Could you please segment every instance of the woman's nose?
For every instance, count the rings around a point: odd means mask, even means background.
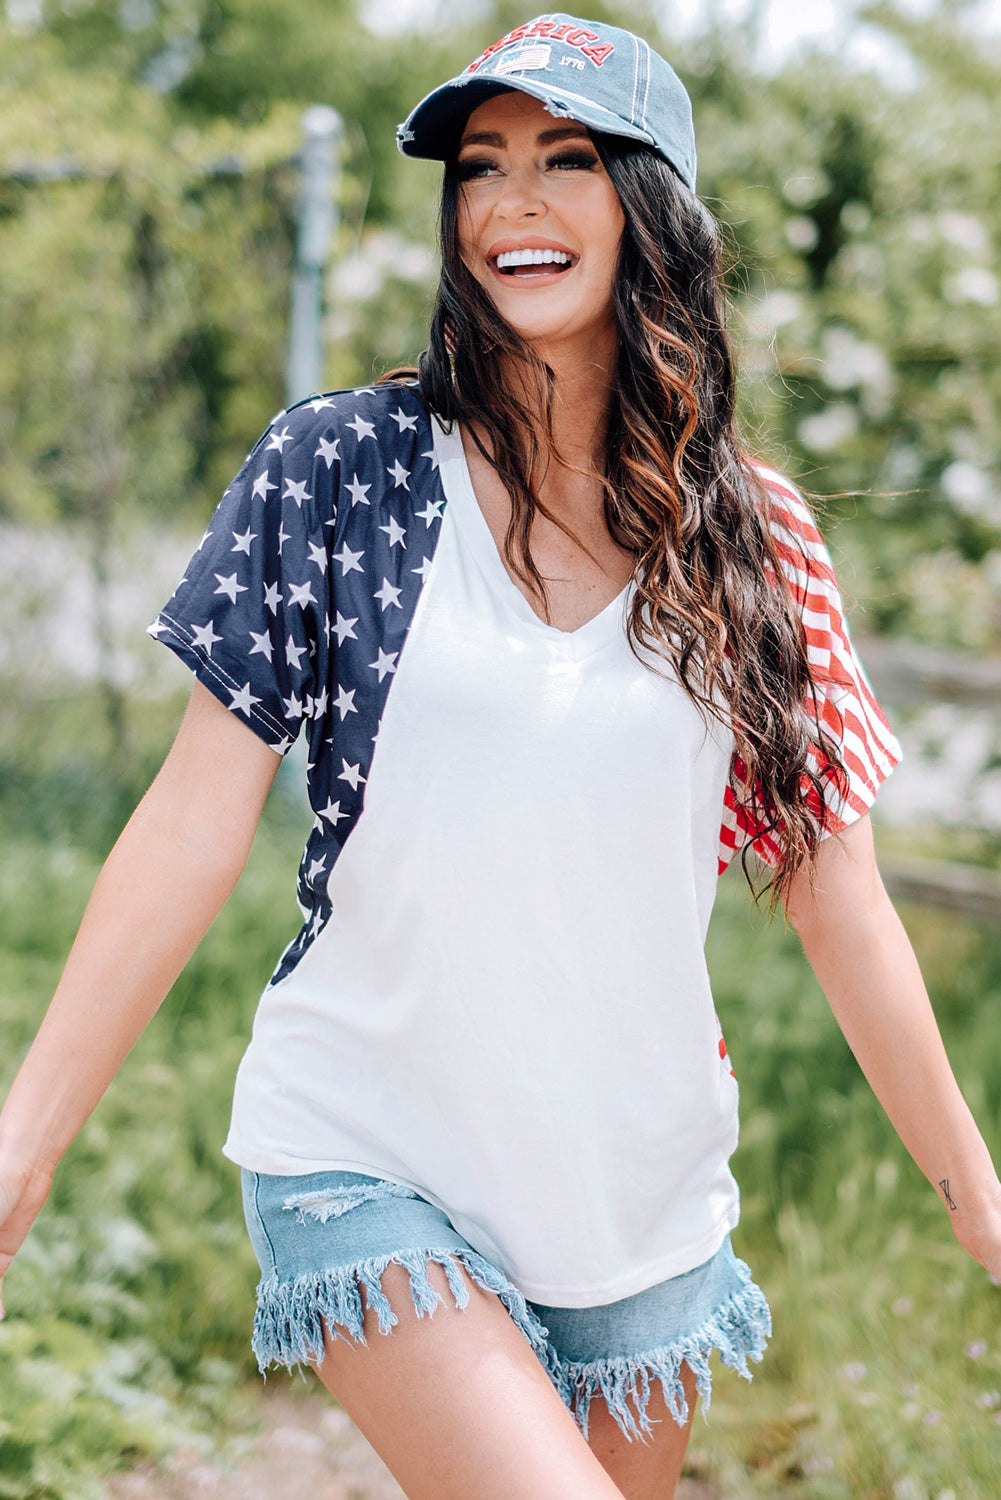
[[[527,168],[511,170],[505,180],[503,190],[497,201],[496,210],[501,217],[509,219],[540,216],[547,211],[537,172]]]

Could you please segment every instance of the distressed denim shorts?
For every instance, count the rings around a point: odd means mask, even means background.
[[[705,1409],[710,1397],[709,1353],[717,1349],[723,1363],[750,1380],[749,1360],[760,1361],[771,1329],[769,1307],[745,1263],[735,1257],[729,1238],[705,1264],[622,1300],[594,1307],[558,1308],[529,1302],[514,1284],[456,1231],[445,1213],[402,1184],[340,1169],[293,1177],[242,1172],[244,1211],[261,1272],[252,1346],[262,1372],[273,1362],[289,1367],[323,1360],[323,1323],[332,1335],[367,1342],[362,1331],[365,1303],[377,1314],[379,1332],[388,1335],[398,1319],[381,1288],[382,1274],[391,1262],[407,1268],[416,1315],[430,1315],[444,1301],[427,1276],[429,1262],[442,1266],[456,1307],[468,1306],[469,1293],[459,1266],[477,1286],[496,1293],[535,1352],[586,1438],[590,1400],[600,1394],[627,1439],[653,1432],[646,1410],[652,1381],[659,1379],[669,1411],[682,1426],[690,1416],[680,1373],[683,1362],[691,1368]]]

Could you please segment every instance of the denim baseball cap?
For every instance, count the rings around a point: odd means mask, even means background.
[[[696,153],[690,98],[675,71],[644,40],[623,29],[554,12],[516,27],[490,46],[458,75],[429,94],[397,129],[397,144],[403,155],[445,160],[456,151],[458,130],[471,111],[492,94],[516,89],[541,100],[554,117],[572,119],[594,130],[650,144],[672,167],[691,190],[695,191]]]

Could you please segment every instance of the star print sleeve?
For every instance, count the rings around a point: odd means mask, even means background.
[[[174,651],[208,689],[279,754],[287,752],[305,721],[324,712],[328,676],[329,566],[337,476],[336,441],[319,442],[314,416],[308,408],[281,414],[260,439],[222,499],[175,592],[148,631]]]
[[[816,708],[821,724],[840,751],[848,781],[824,773],[832,767],[818,744],[811,747],[812,768],[822,779],[829,821],[821,836],[842,830],[868,811],[881,784],[901,758],[901,749],[889,726],[851,642],[831,559],[806,503],[789,482],[771,470],[759,470],[770,491],[772,531],[782,572],[800,609],[806,635],[809,662],[818,693]],[[766,863],[775,867],[781,859],[782,843],[748,807],[748,789],[743,762],[735,754],[725,795],[719,846],[720,872],[746,844]],[[804,708],[815,723],[813,697]],[[818,800],[813,813],[821,812]]]

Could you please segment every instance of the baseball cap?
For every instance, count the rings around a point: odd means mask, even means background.
[[[455,150],[457,131],[466,117],[491,94],[516,89],[541,100],[553,116],[572,119],[594,130],[643,142],[654,148],[676,171],[690,189],[695,190],[696,154],[691,104],[685,88],[671,66],[640,37],[614,26],[554,12],[514,28],[485,50],[456,77],[432,91],[397,129],[397,144],[403,155],[446,160]]]

